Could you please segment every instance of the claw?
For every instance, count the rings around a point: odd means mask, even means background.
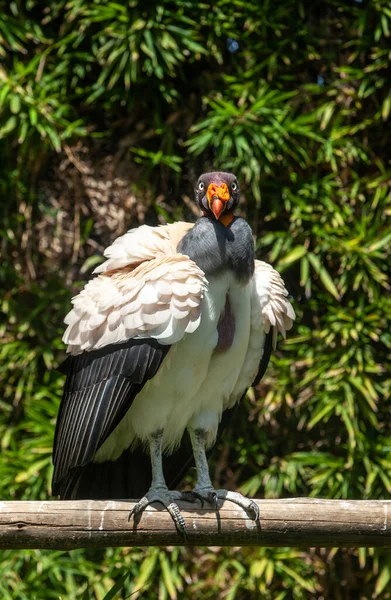
[[[208,493],[208,499],[209,503],[213,505],[214,508],[217,512],[218,508],[218,499],[219,501],[218,494],[214,491]]]
[[[144,496],[140,501],[136,503],[132,510],[129,512],[128,521],[129,522],[132,516],[136,517],[142,513],[145,509],[145,508],[152,502],[148,500],[147,496]]]
[[[217,490],[218,497],[220,498],[229,500],[244,509],[250,518],[255,522],[259,522],[259,508],[257,504],[252,500],[248,498],[237,492],[233,492],[224,490]]]
[[[130,512],[128,518],[129,522],[132,516],[133,516],[136,522],[137,519],[149,505],[155,502],[161,503],[167,510],[171,516],[178,532],[185,537],[187,536],[187,529],[185,521],[178,506],[175,501],[181,498],[181,492],[171,491],[165,488],[155,488],[157,489],[150,488],[146,495],[137,502]]]
[[[182,515],[178,505],[175,503],[171,503],[166,507],[173,520],[178,532],[182,534],[185,537],[187,537],[187,529],[185,521]]]
[[[253,521],[258,522],[260,517],[258,505],[252,500],[237,492],[233,492],[224,490],[205,489],[195,490],[189,492],[196,497],[204,500],[213,506],[216,511],[218,510],[218,500],[229,500],[244,509],[248,515]]]
[[[249,507],[245,510],[249,513],[252,512],[253,514],[252,519],[257,522],[259,521],[260,513],[258,505],[255,502],[251,501],[251,503]]]

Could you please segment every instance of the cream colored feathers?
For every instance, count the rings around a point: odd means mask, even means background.
[[[104,263],[95,269],[93,273],[102,273],[128,266],[134,267],[146,261],[175,254],[177,245],[184,235],[193,227],[192,223],[179,222],[174,224],[156,227],[152,227],[144,225],[130,231],[115,240],[113,244],[104,251],[104,255],[107,259]]]
[[[176,244],[192,225],[184,223],[155,228],[143,226],[124,235],[104,252],[108,260],[94,271],[102,274],[89,282],[79,294],[72,299],[73,308],[64,321],[68,325],[62,340],[68,345],[67,351],[74,354],[101,348],[110,344],[120,343],[132,338],[152,337],[164,344],[172,344],[179,341],[185,333],[191,333],[197,328],[201,317],[201,303],[207,283],[203,273],[190,258],[175,252]]]
[[[252,326],[256,328],[263,322],[265,328],[265,332],[268,333],[271,326],[275,327],[273,334],[273,347],[275,350],[278,332],[286,339],[286,332],[292,328],[295,317],[295,313],[291,304],[287,298],[288,294],[281,276],[272,266],[262,261],[255,260],[254,285],[254,290],[252,304],[252,314],[251,318]]]
[[[68,346],[67,351],[73,354],[98,349],[110,344],[120,343],[132,338],[152,337],[164,344],[174,344],[197,329],[202,317],[202,302],[208,288],[208,283],[202,271],[187,257],[175,251],[180,240],[193,225],[189,223],[177,223],[159,227],[142,226],[118,238],[104,253],[107,260],[94,271],[99,275],[90,281],[80,293],[72,299],[73,308],[65,319],[67,326],[63,339]],[[273,346],[279,331],[285,338],[286,331],[291,328],[295,315],[281,277],[269,264],[255,260],[255,271],[252,282],[251,325],[255,347],[260,344],[254,340],[274,327]]]

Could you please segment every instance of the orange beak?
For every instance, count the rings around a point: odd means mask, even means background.
[[[218,220],[226,205],[230,198],[230,196],[227,185],[223,182],[220,187],[216,183],[211,183],[208,187],[206,195],[210,209],[213,213],[217,221]]]

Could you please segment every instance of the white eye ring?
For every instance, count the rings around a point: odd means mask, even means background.
[[[231,190],[234,191],[236,191],[238,187],[236,183],[237,182],[232,182],[231,186]]]
[[[205,186],[204,187],[204,183],[201,181],[199,184],[198,189],[201,191],[203,191]]]

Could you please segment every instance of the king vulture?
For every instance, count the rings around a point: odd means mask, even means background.
[[[207,501],[217,505],[218,499],[229,499],[243,508],[252,519],[258,519],[257,504],[239,493],[215,489],[210,478],[206,452],[213,446],[231,410],[243,397],[249,387],[258,383],[264,373],[279,331],[284,337],[295,316],[280,275],[269,264],[255,259],[253,235],[245,219],[235,215],[240,196],[238,180],[232,173],[210,172],[199,176],[194,197],[203,214],[194,224],[182,222],[158,227],[141,226],[118,238],[105,252],[106,261],[95,270],[96,275],[72,301],[73,307],[65,319],[67,326],[63,339],[70,355],[63,365],[66,380],[55,431],[53,493],[65,499],[141,498],[131,512],[136,519],[151,502],[161,502],[170,513],[178,529],[185,534],[186,526],[177,504],[178,499]],[[193,491],[184,493],[173,490],[193,460],[197,471],[197,482]]]

